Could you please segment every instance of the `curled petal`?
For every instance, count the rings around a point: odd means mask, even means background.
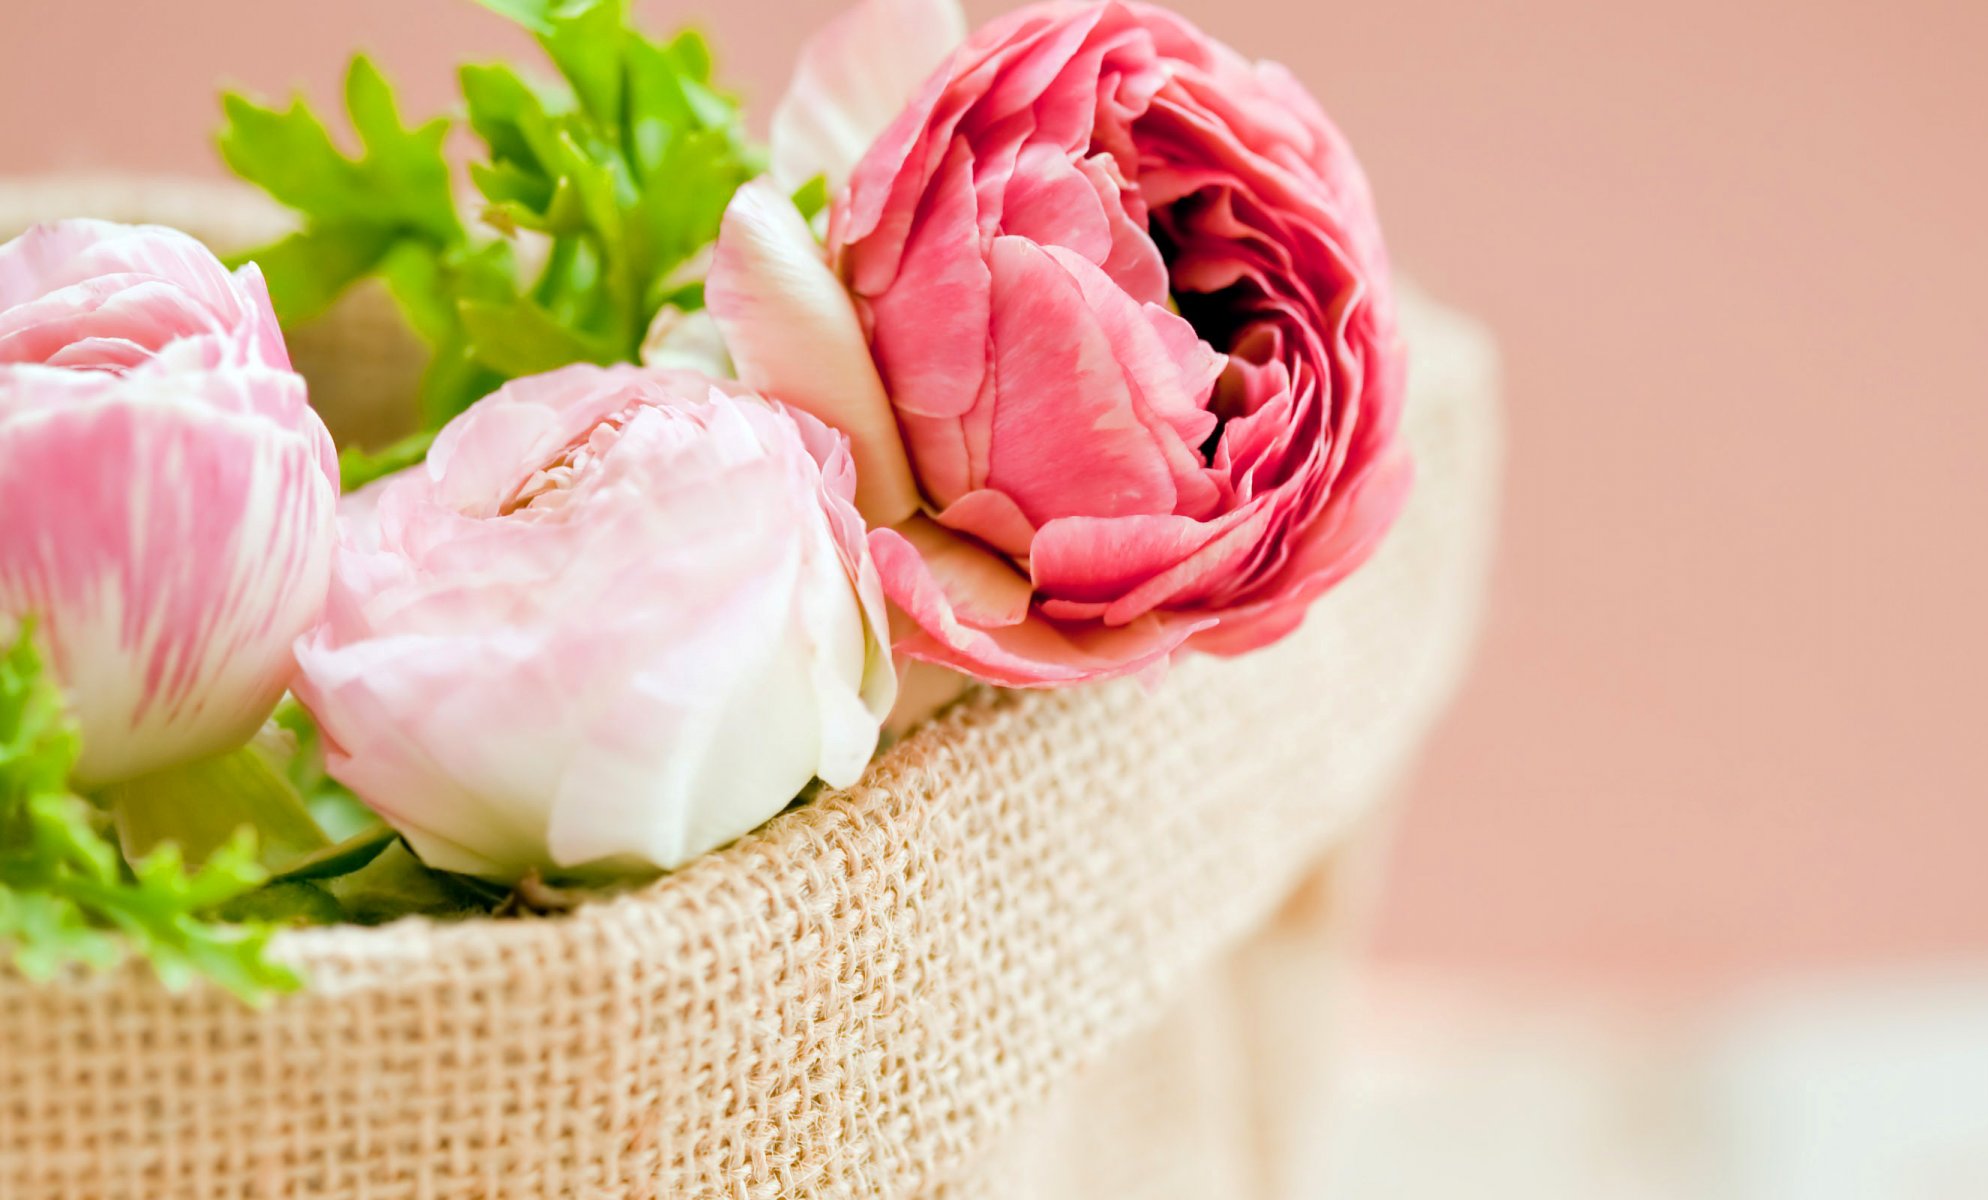
[[[894,529],[917,550],[930,574],[943,590],[954,613],[978,627],[995,628],[1016,625],[1026,618],[1031,598],[1031,584],[1009,562],[923,516],[915,516]]]
[[[879,529],[870,533],[870,547],[891,599],[915,627],[899,638],[894,651],[911,658],[941,665],[1003,687],[1049,687],[1081,683],[1162,668],[1173,651],[1214,621],[1213,617],[1154,612],[1123,626],[1059,622],[1038,609],[1016,624],[989,628],[972,624],[968,613],[955,609],[944,585],[911,541],[895,530]]]
[[[1319,528],[1308,532],[1306,540],[1281,573],[1281,586],[1268,592],[1268,599],[1242,608],[1232,620],[1198,634],[1191,644],[1195,650],[1221,655],[1235,655],[1267,645],[1298,628],[1310,603],[1350,575],[1372,556],[1409,500],[1414,477],[1413,461],[1404,448],[1396,447],[1360,479],[1346,488],[1343,498],[1319,518]]]

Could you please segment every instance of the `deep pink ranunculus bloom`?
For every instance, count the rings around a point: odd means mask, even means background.
[[[83,735],[78,775],[91,785],[114,782],[242,745],[262,725],[293,675],[292,640],[317,621],[324,603],[334,542],[338,475],[332,439],[307,402],[305,382],[292,371],[261,275],[252,264],[231,273],[198,240],[169,229],[75,219],[41,226],[0,247],[0,643],[23,616],[34,617]]]
[[[1402,507],[1412,472],[1396,431],[1405,381],[1386,256],[1367,183],[1345,140],[1284,68],[1249,62],[1169,12],[1112,2],[1032,5],[986,26],[950,55],[860,158],[832,210],[827,255],[851,295],[924,511],[872,536],[890,597],[916,624],[899,649],[1005,685],[1058,685],[1158,665],[1182,645],[1225,654],[1260,646],[1294,629],[1310,602],[1366,559]],[[713,307],[732,335],[750,288],[724,273],[735,260],[721,239]],[[754,354],[751,335],[732,338],[742,372],[782,394]],[[849,42],[854,13],[810,52],[815,59]],[[835,75],[804,59],[803,81]],[[917,0],[865,0],[870,11]]]

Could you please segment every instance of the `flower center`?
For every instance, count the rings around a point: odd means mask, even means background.
[[[631,403],[621,410],[606,417],[569,443],[549,461],[526,478],[499,509],[499,515],[508,516],[522,509],[551,510],[562,507],[569,501],[576,483],[610,452],[643,404]]]

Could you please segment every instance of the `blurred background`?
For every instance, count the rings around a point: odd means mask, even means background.
[[[1364,155],[1401,268],[1493,327],[1505,352],[1510,435],[1505,542],[1480,665],[1404,809],[1351,1076],[1338,1196],[1980,1197],[1988,1194],[1988,569],[1988,5],[1978,0],[1680,0],[1657,6],[1558,0],[1171,0],[1245,53],[1281,58],[1312,86]],[[0,1],[12,38],[0,57],[0,173],[116,167],[215,175],[216,84],[329,99],[350,49],[374,52],[422,115],[448,103],[455,61],[532,52],[504,23],[465,0]],[[763,116],[803,36],[840,6],[830,0],[651,0],[652,23],[698,22]]]

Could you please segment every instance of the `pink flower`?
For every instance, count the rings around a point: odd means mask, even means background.
[[[326,592],[338,485],[333,445],[292,370],[260,275],[252,265],[231,274],[194,239],[174,231],[72,220],[40,227],[0,247],[0,626],[33,613],[83,731],[80,777],[89,784],[114,782],[240,745],[261,725],[288,683],[292,641],[319,617]]]
[[[859,459],[890,459],[896,432],[924,512],[871,535],[888,594],[916,626],[898,649],[1005,685],[1056,685],[1152,668],[1183,646],[1230,654],[1266,644],[1296,627],[1309,603],[1365,560],[1402,507],[1412,472],[1396,431],[1405,382],[1386,257],[1366,181],[1344,140],[1287,71],[1246,61],[1172,14],[1140,4],[1036,4],[990,24],[947,57],[855,163],[829,224],[828,259],[768,216],[765,190],[742,192],[722,234],[707,294],[743,377],[776,395],[830,368],[852,380],[866,357],[895,420],[839,416],[832,402],[808,407],[852,433]],[[855,120],[878,106],[854,84],[863,72],[823,62],[887,54],[874,39],[851,36],[896,0],[865,0],[804,54],[798,106]],[[816,330],[860,328],[863,346],[796,354],[776,333],[803,325]],[[836,172],[847,137],[774,154]],[[817,302],[792,279],[837,277],[848,293]],[[917,28],[942,29],[949,6],[929,0]]]
[[[493,878],[676,863],[742,835],[784,808],[811,779],[851,785],[866,767],[894,693],[881,589],[853,503],[854,471],[845,441],[814,419],[694,373],[580,365],[510,383],[444,428],[425,464],[358,494],[347,516],[324,625],[298,642],[298,693],[328,735],[328,769],[396,826],[430,865]]]

